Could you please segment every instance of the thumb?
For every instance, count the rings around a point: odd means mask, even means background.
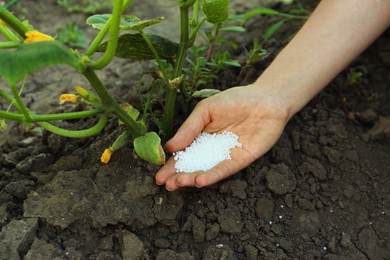
[[[193,111],[190,115],[185,121],[174,136],[165,144],[165,148],[170,152],[175,152],[181,150],[190,145],[193,141],[204,129],[211,121],[210,117],[209,108],[206,102],[201,101],[197,105]]]

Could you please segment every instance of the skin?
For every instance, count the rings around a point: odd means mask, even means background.
[[[238,135],[243,147],[231,149],[232,160],[225,160],[207,172],[184,173],[176,174],[174,166],[175,161],[172,156],[167,162],[157,173],[155,178],[158,185],[165,185],[167,190],[173,191],[185,187],[205,187],[235,174],[269,151],[279,138],[290,118],[302,108],[354,59],[390,26],[390,0],[322,0],[303,27],[256,81],[251,85],[232,88],[199,102],[191,114],[183,124],[172,139],[166,143],[165,148],[170,152],[174,152],[184,149],[203,131],[211,133],[217,132],[230,131]]]

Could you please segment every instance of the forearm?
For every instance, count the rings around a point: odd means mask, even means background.
[[[297,112],[331,81],[342,70],[366,48],[390,25],[390,0],[322,0],[319,5],[302,28],[293,39],[281,52],[255,83],[256,86],[266,89],[286,102],[290,117]]]

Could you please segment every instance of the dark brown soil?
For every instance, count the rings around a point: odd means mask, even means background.
[[[115,118],[99,136],[78,140],[63,138],[45,132],[41,134],[35,129],[25,132],[25,126],[10,123],[10,132],[0,134],[0,259],[390,259],[390,106],[389,75],[390,58],[389,33],[388,31],[296,116],[290,122],[276,146],[263,157],[241,172],[227,180],[207,188],[169,192],[155,184],[154,178],[157,168],[135,158],[131,146],[116,152],[108,166],[99,162],[100,154],[115,138],[119,132]],[[72,86],[87,84],[75,73],[62,67],[35,72],[26,88],[25,99],[33,109],[42,112],[62,109],[55,104],[60,93],[71,90]],[[21,2],[13,9],[29,18],[30,22],[43,31],[54,35],[56,28],[75,19],[85,29],[82,23],[86,16],[78,13],[69,13],[52,0],[46,0],[39,4]],[[138,98],[133,86],[143,65],[117,60],[100,75],[113,94],[123,101]],[[273,38],[263,44],[270,54],[265,60],[251,68],[238,80],[236,71],[226,69],[224,77],[233,81],[218,83],[227,87],[252,81],[267,65],[298,28],[301,23],[293,22],[288,24]],[[252,39],[273,22],[272,18],[250,22],[247,37],[237,39],[238,43],[249,46]],[[363,76],[354,85],[348,82],[351,71],[363,72]],[[87,120],[67,123],[63,126],[79,128],[92,123]],[[236,2],[237,8],[244,10],[248,7]],[[146,3],[143,10],[151,11]],[[236,53],[239,57],[243,50],[239,49]],[[95,33],[89,29],[87,35]]]

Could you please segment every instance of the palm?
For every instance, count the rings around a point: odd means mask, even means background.
[[[209,171],[192,173],[184,173],[176,174],[175,171],[173,158],[169,159],[166,165],[162,167],[155,177],[158,184],[166,184],[167,189],[171,190],[175,190],[181,187],[192,186],[196,186],[201,187],[213,184],[232,175],[245,167],[268,151],[274,144],[281,134],[288,119],[284,112],[270,95],[265,93],[260,89],[249,86],[234,88],[226,91],[200,102],[194,111],[179,130],[175,137],[167,143],[166,147],[168,151],[173,152],[183,149],[190,144],[201,131],[205,131],[211,133],[219,133],[225,131],[229,131],[239,136],[239,140],[243,148],[234,148],[231,152],[232,160],[227,160],[222,162]]]

